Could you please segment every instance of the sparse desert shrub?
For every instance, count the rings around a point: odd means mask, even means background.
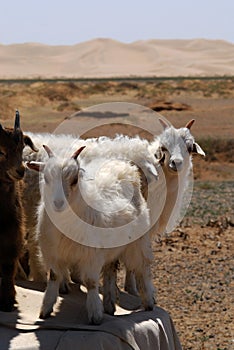
[[[206,156],[205,160],[208,161],[220,161],[220,158],[224,161],[232,163],[234,162],[234,152],[229,151],[234,149],[234,139],[228,139],[214,138],[208,137],[210,138],[200,138],[198,141],[201,146],[205,151],[206,152]]]

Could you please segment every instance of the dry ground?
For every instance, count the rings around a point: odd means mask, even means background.
[[[20,108],[23,130],[52,132],[63,120],[78,110],[99,103],[116,101],[131,102],[151,107],[162,114],[176,126],[182,126],[190,119],[196,117],[196,122],[193,127],[193,133],[208,155],[206,160],[194,159],[195,184],[192,201],[182,225],[170,235],[154,243],[155,262],[153,268],[154,283],[158,290],[158,304],[171,314],[180,337],[184,349],[200,350],[204,349],[219,350],[230,350],[234,348],[234,258],[233,230],[234,220],[234,143],[233,139],[234,129],[234,78],[215,80],[203,80],[135,81],[56,82],[0,83],[0,120],[5,125],[11,125],[15,108]],[[109,125],[102,129],[92,131],[92,135],[103,133],[108,134],[122,130],[120,126]],[[89,120],[81,116],[78,120],[81,126]],[[124,129],[128,133],[132,133],[132,128]]]

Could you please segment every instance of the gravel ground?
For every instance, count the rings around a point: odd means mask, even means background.
[[[194,188],[193,197],[187,214],[181,226],[171,234],[153,245],[155,258],[153,268],[154,283],[158,291],[158,304],[170,313],[174,322],[184,350],[199,350],[203,349],[220,350],[229,350],[234,349],[234,245],[233,237],[234,231],[233,213],[234,203],[234,181],[216,183],[196,182]]]
[[[209,220],[216,219],[223,216],[230,217],[231,220],[234,219],[234,181],[219,182],[203,181],[194,182],[193,194],[191,202],[187,212],[186,216],[192,223],[203,224],[207,224]]]

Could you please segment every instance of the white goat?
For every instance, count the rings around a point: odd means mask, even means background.
[[[37,281],[46,281],[46,272],[40,250],[39,244],[37,240],[37,236],[35,232],[37,223],[37,208],[40,202],[41,197],[39,185],[40,180],[38,172],[33,172],[26,168],[25,177],[25,184],[23,194],[23,201],[26,215],[27,241],[27,247],[29,254],[30,279]],[[58,135],[46,133],[37,133],[27,132],[27,137],[32,138],[38,150],[37,154],[28,148],[25,148],[23,152],[23,158],[24,162],[37,161],[45,162],[48,158],[48,154],[42,146],[46,143],[51,148],[55,150],[56,154],[59,154],[65,156],[68,149],[73,152],[83,145],[84,145],[85,141],[71,135],[66,135],[60,134]],[[61,286],[61,292],[66,293],[68,286],[65,284]],[[90,144],[94,143],[94,139],[89,141]]]
[[[192,155],[197,154],[204,156],[206,155],[199,145],[195,142],[194,137],[190,134],[190,129],[194,122],[194,119],[187,123],[185,127],[177,129],[169,125],[161,119],[159,119],[164,129],[162,133],[154,139],[150,146],[150,151],[155,154],[156,157],[160,158],[160,162],[165,179],[166,189],[165,187],[166,194],[166,198],[163,210],[156,224],[155,229],[158,234],[163,234],[166,232],[171,232],[178,223],[181,218],[181,210],[183,206],[187,188],[188,190],[189,181],[193,166],[192,163]],[[157,185],[160,186],[160,180]]]
[[[146,140],[142,140],[138,138],[130,138],[126,136],[118,136],[113,140],[105,137],[97,140],[97,145],[86,152],[84,160],[88,162],[96,156],[97,150],[106,157],[114,157],[132,160],[141,169],[142,181],[141,189],[144,196],[147,200],[147,205],[150,210],[151,226],[151,236],[153,237],[162,235],[167,232],[171,232],[180,221],[184,205],[188,205],[188,199],[186,199],[189,189],[188,190],[192,168],[192,155],[197,154],[204,156],[204,152],[196,142],[190,132],[190,129],[194,122],[194,119],[187,123],[185,127],[177,129],[171,126],[161,119],[159,120],[164,130],[159,136],[156,136],[154,141],[149,144]],[[132,294],[137,294],[135,282],[134,273],[128,271],[126,276],[125,289]],[[153,175],[156,168],[159,173],[159,178]],[[155,161],[156,157],[161,165],[159,169]],[[113,265],[109,273],[113,275]]]
[[[39,209],[39,215],[38,232],[40,244],[45,262],[50,274],[41,310],[40,317],[44,318],[50,315],[58,295],[59,285],[70,267],[78,266],[80,278],[87,288],[87,307],[89,323],[99,324],[103,317],[103,307],[98,293],[99,277],[102,269],[105,265],[115,261],[120,258],[129,270],[135,272],[144,308],[151,310],[154,304],[154,290],[150,276],[150,264],[152,257],[149,233],[145,233],[149,228],[149,211],[140,189],[140,177],[137,167],[121,160],[111,159],[106,163],[106,159],[99,159],[95,166],[91,161],[83,167],[79,165],[77,158],[83,147],[74,153],[71,158],[65,158],[55,157],[47,146],[45,147],[50,159],[46,162],[30,162],[26,165],[32,169],[43,171],[42,194],[42,199]],[[107,278],[104,282],[104,299],[105,309],[110,313],[114,313],[116,292],[113,284],[107,284]],[[91,175],[93,170],[101,162],[103,166],[93,179],[89,179],[89,168]],[[105,236],[105,246],[103,239],[100,243],[98,237]],[[76,234],[80,237],[77,241],[73,240]],[[81,245],[82,240],[88,245]],[[97,245],[95,248],[94,240],[96,240]],[[89,236],[91,240],[87,243]]]
[[[205,156],[204,152],[196,142],[190,132],[190,129],[194,122],[194,119],[188,122],[185,127],[177,129],[169,125],[161,119],[159,120],[164,129],[162,133],[150,144],[149,150],[153,154],[160,160],[161,168],[159,171],[159,180],[154,183],[154,187],[149,187],[153,192],[151,197],[156,198],[150,203],[151,219],[152,226],[150,231],[152,237],[171,232],[180,221],[183,207],[186,201],[185,197],[188,189],[192,167],[192,155],[195,154]],[[137,294],[136,286],[133,272],[127,271],[125,283],[125,290],[132,294]],[[158,206],[160,195],[163,199],[163,208],[161,202]]]

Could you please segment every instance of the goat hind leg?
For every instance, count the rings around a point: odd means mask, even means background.
[[[155,289],[152,282],[151,277],[150,265],[146,264],[143,263],[135,272],[137,285],[141,298],[145,310],[153,310],[153,309],[155,302]]]
[[[8,262],[4,262],[2,265],[2,279],[0,289],[0,310],[2,311],[9,312],[14,310],[14,305],[16,302],[15,297],[16,293],[15,288],[15,277],[17,266],[17,260],[13,260],[15,261]]]
[[[128,271],[130,270],[126,269],[126,274],[125,279],[124,290],[130,294],[132,295],[139,296],[139,295],[136,284],[136,280],[135,275],[133,271]]]

